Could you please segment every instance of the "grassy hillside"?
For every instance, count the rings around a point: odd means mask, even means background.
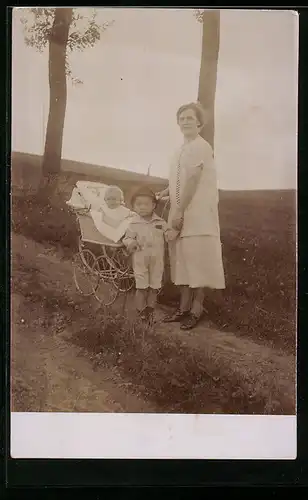
[[[209,321],[222,330],[230,330],[241,336],[248,337],[271,346],[280,347],[289,352],[295,351],[296,243],[296,222],[295,191],[220,192],[220,194],[220,210],[221,232],[227,287],[225,291],[209,291],[205,303]],[[69,171],[66,166],[60,177],[59,189],[54,198],[51,206],[39,205],[32,195],[29,187],[34,186],[38,176],[38,164],[33,164],[31,155],[20,156],[16,153],[13,157],[12,174],[13,188],[12,223],[14,231],[40,242],[48,242],[62,247],[68,255],[75,251],[78,234],[75,218],[68,212],[65,201],[70,195],[74,183],[81,177],[120,185],[128,196],[131,188],[138,182],[147,182],[156,190],[166,185],[164,180],[102,167],[98,178],[80,173],[85,167],[80,166],[80,171]],[[177,292],[172,285],[166,284],[161,300],[169,303],[177,301]]]
[[[146,182],[151,184],[156,189],[162,189],[166,184],[166,180],[160,178],[118,169],[69,160],[62,160],[61,166],[60,189],[70,192],[73,185],[76,181],[86,179],[100,182],[108,184],[116,184],[120,185],[127,195],[131,188],[138,184]],[[11,170],[12,174],[12,186],[15,193],[20,194],[24,192],[35,192],[38,186],[41,169],[41,156],[37,155],[17,152],[13,152],[11,158],[12,166]]]

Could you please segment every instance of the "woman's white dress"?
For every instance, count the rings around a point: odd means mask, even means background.
[[[216,170],[211,146],[200,136],[184,144],[176,153],[171,163],[169,178],[170,210],[169,220],[170,222],[178,205],[189,170],[203,163],[201,177],[195,194],[191,202],[185,211],[183,226],[179,237],[169,245],[171,272],[171,279],[177,285],[187,285],[193,288],[204,287],[219,289],[225,289],[225,280],[222,257],[218,208],[219,199],[218,194]]]

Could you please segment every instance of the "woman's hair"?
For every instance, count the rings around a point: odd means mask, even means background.
[[[104,195],[104,199],[106,199],[107,194],[111,193],[112,192],[116,192],[120,195],[119,196],[122,204],[124,201],[124,196],[123,192],[119,187],[115,185],[111,185],[106,188]]]
[[[200,128],[204,126],[207,120],[206,112],[202,106],[199,102],[190,102],[192,103],[185,104],[181,106],[178,110],[176,114],[177,119],[177,123],[179,123],[179,120],[181,113],[189,109],[193,110],[200,124]]]
[[[149,188],[145,186],[146,187],[141,186],[136,189],[131,197],[131,206],[133,207],[135,203],[137,198],[140,196],[144,196],[150,198],[153,202],[156,208],[157,204],[157,201],[155,193]]]

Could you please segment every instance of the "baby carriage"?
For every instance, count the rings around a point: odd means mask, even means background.
[[[73,260],[73,275],[75,284],[78,291],[85,296],[93,296],[102,304],[106,306],[111,305],[116,299],[120,293],[127,293],[134,287],[134,278],[131,264],[131,260],[125,248],[120,241],[114,241],[103,235],[97,228],[93,219],[91,205],[87,203],[86,196],[83,196],[86,190],[95,188],[103,190],[107,187],[103,184],[79,181],[76,185],[71,198],[67,203],[69,207],[76,215],[80,232],[78,244],[78,251]]]
[[[99,183],[78,181],[71,198],[67,203],[69,207],[76,215],[80,232],[78,244],[78,251],[73,260],[73,275],[76,288],[84,296],[94,296],[99,303],[106,306],[112,305],[120,294],[125,294],[131,291],[134,287],[134,276],[132,267],[131,258],[122,243],[120,238],[121,232],[117,234],[117,237],[112,239],[105,236],[96,227],[91,210],[91,205],[85,201],[85,192],[88,188],[92,189],[95,188],[103,191],[107,186]],[[163,205],[162,215],[166,212],[166,205]],[[122,237],[125,231],[125,223],[122,227]]]

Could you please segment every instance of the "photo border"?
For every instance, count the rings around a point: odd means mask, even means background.
[[[7,142],[1,150],[3,163],[6,167],[1,170],[2,179],[1,188],[5,190],[1,197],[2,208],[1,213],[5,239],[1,249],[4,290],[3,324],[7,327],[2,338],[3,346],[3,365],[6,369],[2,380],[5,394],[5,426],[4,430],[6,479],[7,486],[13,487],[74,486],[165,485],[191,486],[210,485],[216,486],[229,485],[307,485],[308,471],[307,463],[303,461],[307,454],[305,443],[307,431],[303,421],[305,414],[305,387],[301,381],[308,380],[306,354],[308,350],[305,346],[307,335],[300,333],[308,331],[307,316],[308,311],[307,298],[308,269],[304,260],[308,254],[305,226],[303,221],[307,212],[307,175],[305,171],[308,161],[305,157],[307,150],[308,125],[304,115],[304,107],[308,100],[304,95],[305,83],[308,87],[307,63],[308,31],[308,11],[304,8],[289,7],[290,10],[297,10],[300,14],[299,19],[300,33],[299,96],[298,201],[298,238],[298,376],[298,458],[293,461],[275,461],[259,460],[255,461],[229,460],[99,460],[60,460],[14,459],[10,458],[10,401],[9,382],[10,342],[10,172],[10,130],[7,126],[7,136],[2,142]],[[8,15],[4,42],[1,46],[4,54],[7,71],[4,93],[6,107],[4,120],[6,124],[10,123],[11,115],[10,103],[11,71],[11,23],[9,10]],[[262,7],[267,10],[273,7]],[[287,10],[287,6],[280,9]]]

